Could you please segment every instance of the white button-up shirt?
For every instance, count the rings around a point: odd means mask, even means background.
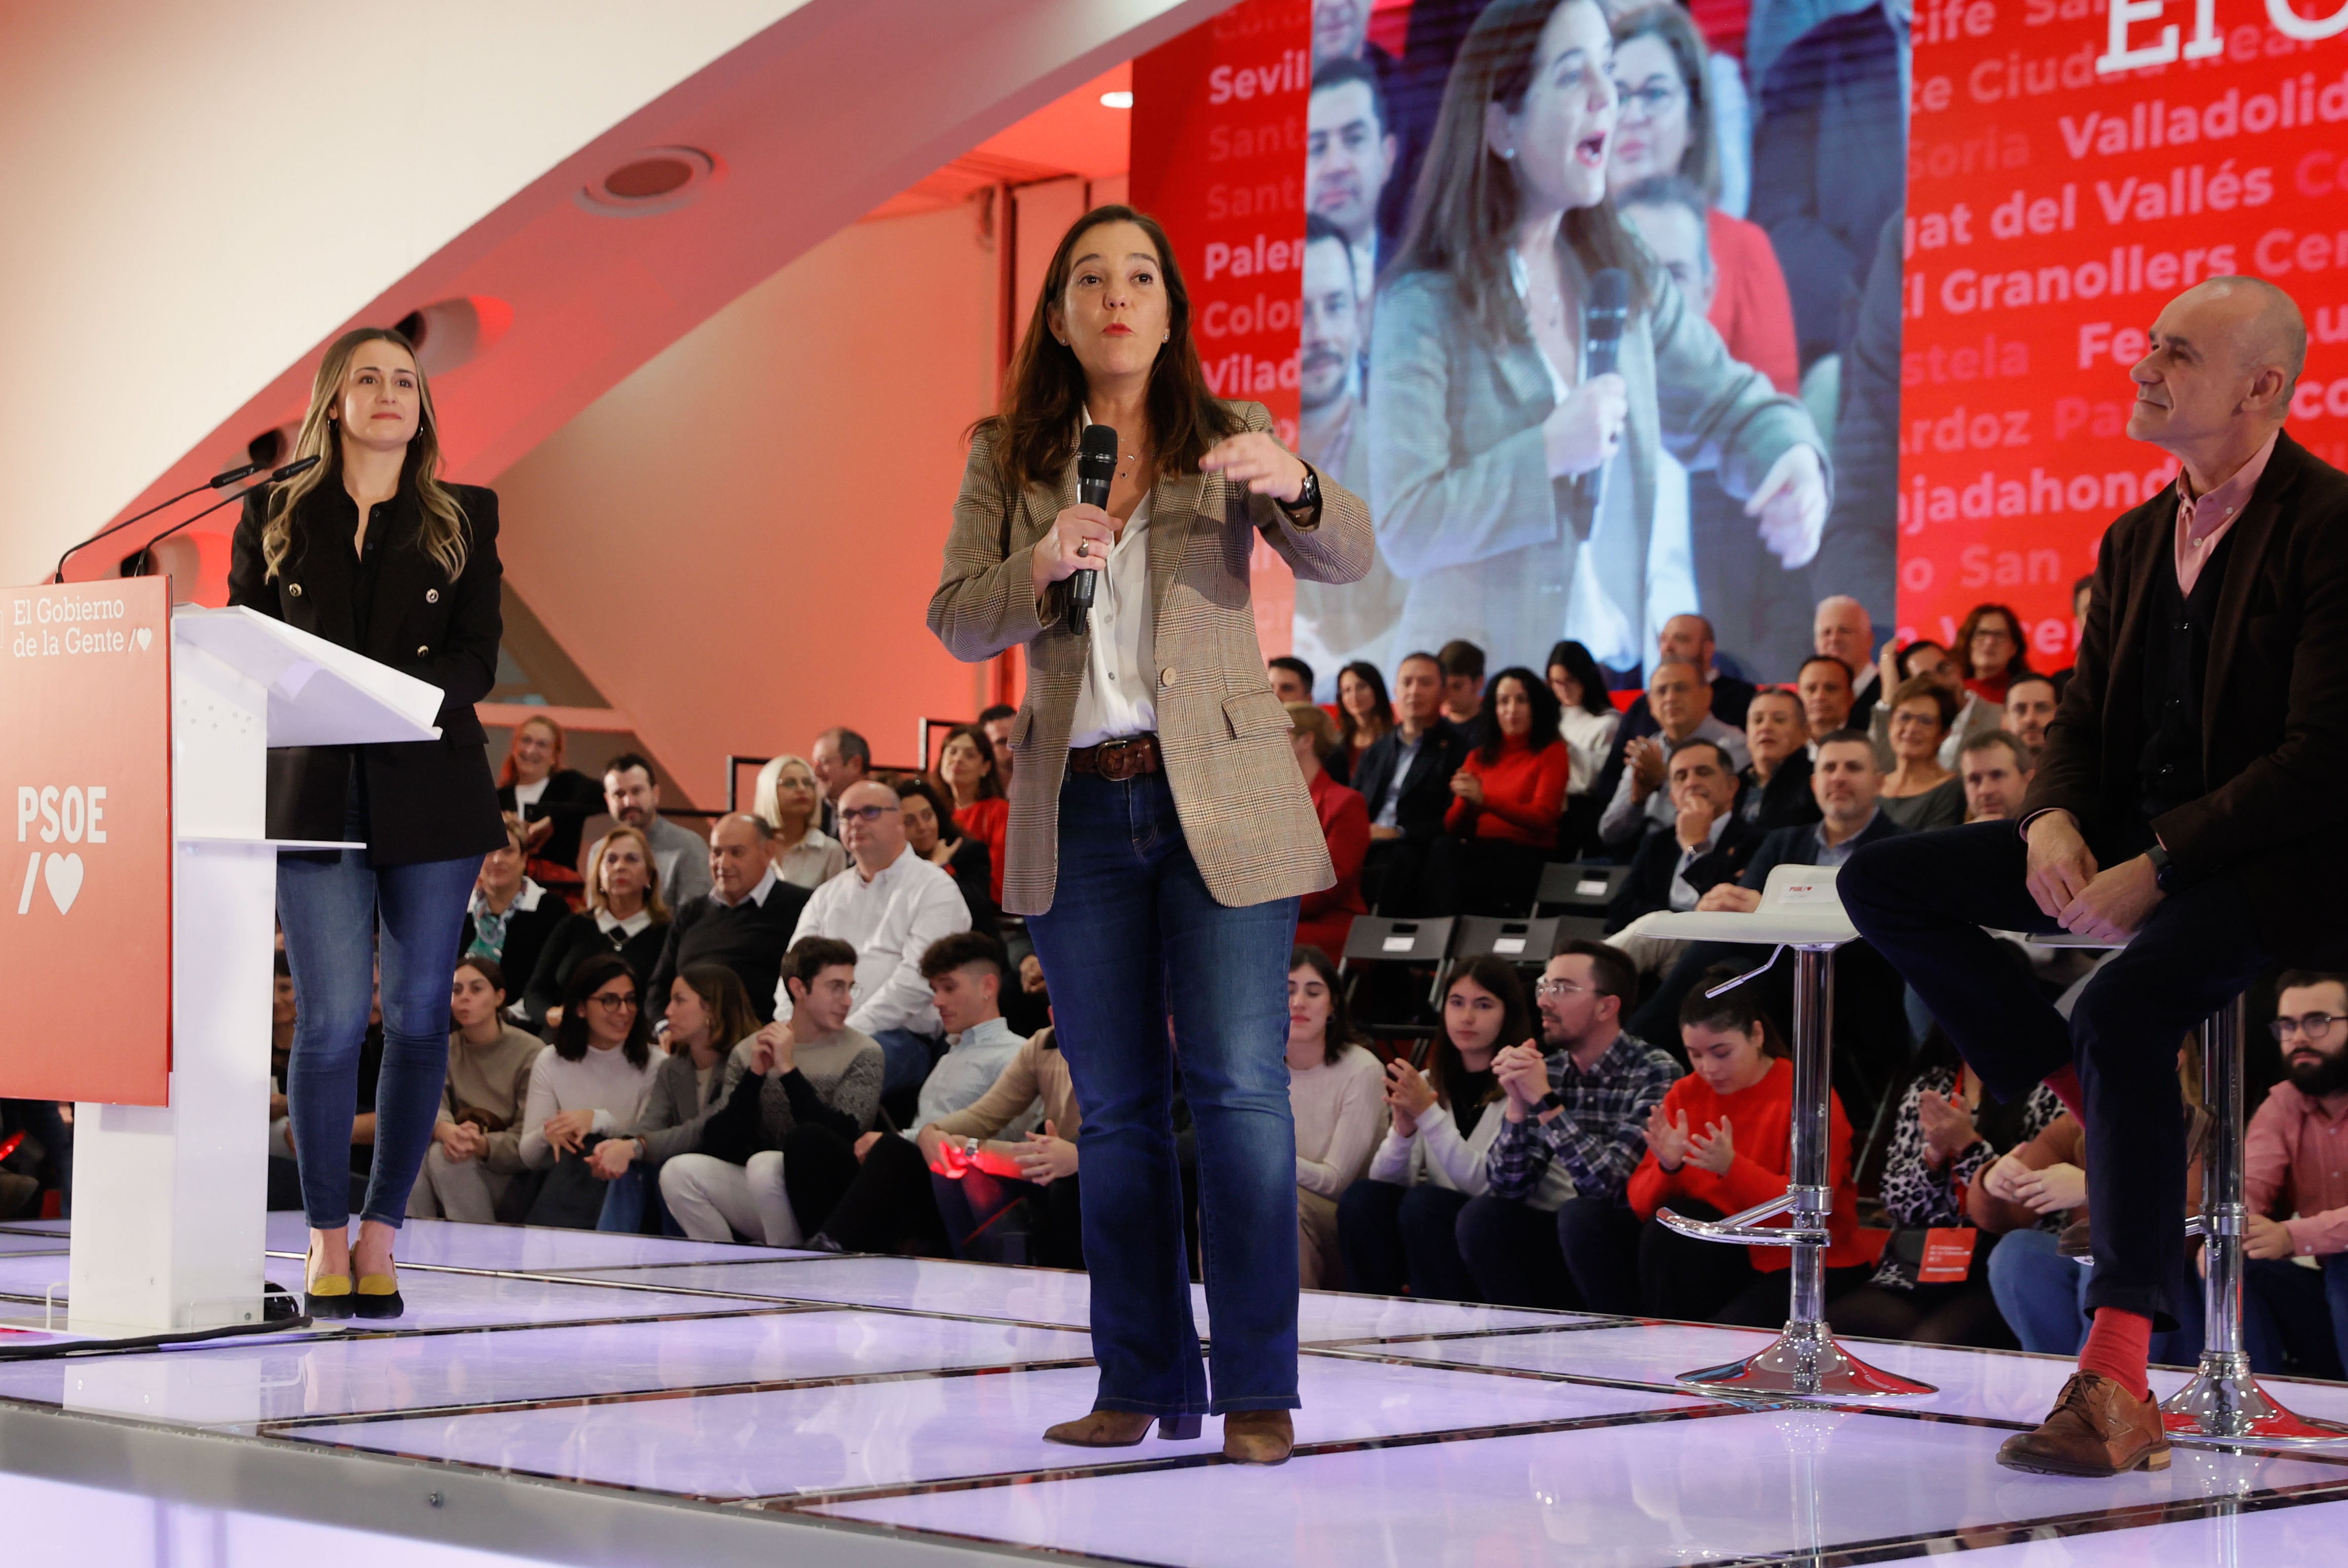
[[[1147,536],[1151,500],[1146,494],[1119,534],[1097,578],[1096,598],[1088,614],[1089,644],[1086,670],[1075,706],[1070,747],[1082,748],[1155,730],[1154,606],[1151,601]]]
[[[894,1028],[933,1037],[942,1030],[929,985],[919,971],[922,958],[931,944],[943,936],[971,929],[970,912],[952,875],[907,847],[891,864],[868,879],[855,863],[814,891],[793,933],[792,944],[813,935],[846,941],[857,953],[853,1006],[846,1026],[872,1037]],[[793,1012],[786,979],[778,979],[775,1017],[786,1021]]]

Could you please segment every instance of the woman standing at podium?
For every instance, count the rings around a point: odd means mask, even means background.
[[[394,329],[359,328],[333,343],[319,368],[294,456],[320,459],[315,468],[247,502],[234,539],[229,599],[441,688],[438,741],[273,749],[269,754],[267,830],[273,839],[344,841],[365,849],[279,857],[277,907],[296,994],[297,1017],[286,1083],[310,1236],[304,1302],[313,1317],[400,1315],[393,1245],[430,1138],[445,1073],[452,971],[471,888],[483,855],[506,841],[475,704],[490,691],[501,633],[496,495],[485,489],[443,483],[433,403],[409,340]],[[372,1164],[356,1242],[350,1240],[347,1164],[356,1099],[356,1076],[378,956],[384,1037]]]

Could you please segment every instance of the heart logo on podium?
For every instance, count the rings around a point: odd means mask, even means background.
[[[52,853],[47,856],[44,871],[44,877],[49,892],[61,914],[68,913],[84,883],[84,863],[77,852],[62,856]]]
[[[136,629],[134,635],[135,642],[141,652],[149,650],[152,638],[152,633],[150,628],[143,625]]]

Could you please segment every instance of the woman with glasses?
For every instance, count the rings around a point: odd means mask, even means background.
[[[1883,813],[1911,831],[1960,825],[1966,816],[1962,778],[1941,761],[1941,749],[1961,709],[1957,698],[1930,676],[1917,676],[1900,684],[1892,694],[1888,730],[1894,766],[1879,786],[1879,805]]]
[[[1455,1223],[1469,1199],[1487,1192],[1486,1157],[1501,1130],[1503,1095],[1491,1067],[1502,1046],[1537,1037],[1516,968],[1505,959],[1485,954],[1468,961],[1446,986],[1441,1019],[1423,1072],[1413,1059],[1397,1057],[1385,1064],[1384,1095],[1390,1123],[1364,1179],[1349,1186],[1339,1204],[1338,1222],[1347,1289],[1369,1293],[1465,1301],[1481,1300],[1457,1243]],[[1571,1182],[1560,1164],[1549,1163],[1529,1206],[1551,1213],[1571,1194]]]
[[[778,879],[812,891],[845,869],[847,859],[844,846],[820,828],[821,792],[810,765],[803,758],[783,754],[763,765],[753,790],[757,813],[771,830],[767,849]]]
[[[1768,550],[1795,570],[1815,556],[1828,502],[1823,442],[1801,405],[1735,357],[1624,224],[1607,193],[1607,161],[1620,127],[1612,38],[1604,11],[1592,0],[1497,0],[1477,16],[1452,67],[1400,246],[1375,310],[1368,402],[1372,499],[1384,557],[1408,586],[1395,646],[1435,646],[1452,637],[1496,650],[1544,650],[1561,635],[1582,642],[1602,665],[1638,668],[1657,645],[1648,607],[1695,600],[1684,510],[1660,518],[1661,458],[1717,457],[1720,479]],[[1611,268],[1626,279],[1628,301],[1616,369],[1596,376],[1584,370],[1583,319],[1594,275]]]
[[[1890,734],[1894,696],[1908,681],[1922,679],[1946,692],[1956,706],[1936,755],[1940,767],[1955,770],[1962,751],[1978,736],[2001,727],[2004,715],[2002,705],[1987,701],[1966,686],[1963,665],[1941,643],[1920,638],[1902,646],[1888,641],[1879,656],[1885,695],[1878,700],[1869,717],[1869,729],[1880,764],[1888,773],[1896,765]]]
[[[1675,2],[1636,5],[1618,12],[1613,20],[1614,78],[1622,104],[1606,168],[1610,196],[1619,203],[1632,187],[1654,179],[1684,179],[1705,199],[1704,238],[1716,278],[1708,317],[1735,359],[1760,370],[1781,392],[1797,392],[1800,371],[1792,305],[1786,280],[1766,230],[1721,209],[1722,163],[1705,46],[1687,11]]]
[[[644,1012],[642,985],[625,959],[616,953],[592,954],[577,965],[563,996],[563,1017],[532,1068],[519,1150],[525,1166],[550,1173],[530,1214],[530,1222],[591,1230],[596,1226],[603,1203],[602,1176],[587,1164],[587,1155],[604,1139],[635,1131],[664,1059]]]
[[[2032,674],[2019,617],[2009,608],[2002,604],[1984,603],[1974,606],[1958,630],[1955,647],[1962,662],[1964,688],[1986,703],[2003,707],[2009,685]]]
[[[584,822],[606,806],[597,780],[564,765],[567,739],[561,726],[548,716],[532,716],[516,727],[498,778],[499,808],[520,816],[525,825],[525,841],[533,868],[548,884],[576,889],[580,879],[577,871]]]

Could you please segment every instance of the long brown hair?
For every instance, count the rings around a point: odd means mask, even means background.
[[[756,1034],[760,1026],[747,989],[736,973],[727,965],[716,964],[695,964],[681,968],[675,976],[698,996],[711,1021],[709,1044],[722,1056],[736,1045]]]
[[[1326,987],[1330,1000],[1330,1011],[1324,1036],[1324,1062],[1332,1065],[1341,1059],[1347,1048],[1360,1042],[1344,992],[1344,982],[1334,961],[1317,945],[1303,944],[1293,947],[1288,972],[1292,976],[1299,968],[1311,968]]]
[[[1141,228],[1156,251],[1169,306],[1169,337],[1154,362],[1146,395],[1148,431],[1161,478],[1197,470],[1200,458],[1220,440],[1241,428],[1241,420],[1209,389],[1191,330],[1191,303],[1170,242],[1157,221],[1124,204],[1108,204],[1086,212],[1064,235],[1048,265],[1025,333],[1008,369],[1000,410],[972,427],[991,438],[999,476],[1007,485],[1056,484],[1075,452],[1086,391],[1086,377],[1073,349],[1052,335],[1048,315],[1065,295],[1076,244],[1088,231],[1105,223],[1129,222]]]
[[[1492,344],[1526,341],[1529,333],[1510,277],[1509,257],[1519,203],[1514,173],[1486,142],[1486,108],[1496,102],[1511,114],[1520,112],[1530,86],[1535,57],[1546,24],[1561,5],[1597,0],[1494,0],[1473,24],[1455,61],[1416,186],[1393,276],[1426,270],[1451,278],[1460,310]],[[1588,274],[1613,266],[1628,273],[1633,307],[1649,302],[1647,255],[1623,225],[1610,199],[1563,213],[1560,242]]]
[[[1982,603],[1975,605],[1966,615],[1957,633],[1955,648],[1949,650],[1960,667],[1962,679],[1969,681],[1978,678],[1973,672],[1971,653],[1972,639],[1985,617],[1993,614],[2003,617],[2014,649],[2003,674],[2009,683],[2033,674],[2029,662],[2029,652],[2023,621],[2008,605],[1993,603]]]
[[[1447,1005],[1451,990],[1463,982],[1471,983],[1491,994],[1503,1006],[1502,1025],[1493,1043],[1493,1052],[1536,1036],[1523,985],[1515,965],[1490,954],[1472,958],[1452,975],[1444,990]],[[1453,1090],[1472,1077],[1456,1044],[1449,1037],[1447,1024],[1439,1021],[1430,1051],[1428,1078],[1440,1103],[1457,1111],[1462,1108],[1453,1102]],[[1497,1083],[1490,1088],[1481,1104],[1503,1098]]]
[[[262,541],[266,579],[278,577],[291,546],[293,514],[305,497],[331,483],[340,487],[343,459],[336,420],[329,417],[339,404],[343,381],[356,350],[373,341],[389,342],[417,359],[415,344],[395,327],[361,327],[344,334],[327,348],[314,377],[309,406],[293,447],[292,459],[318,458],[316,466],[277,487],[271,494]],[[434,403],[420,361],[416,366],[420,421],[407,445],[401,482],[415,487],[422,513],[417,542],[452,583],[462,574],[470,550],[469,526],[458,499],[438,478],[443,460]]]

